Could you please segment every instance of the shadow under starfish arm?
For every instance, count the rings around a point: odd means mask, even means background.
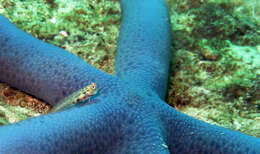
[[[169,17],[166,3],[160,0],[144,0],[140,1],[134,0],[121,0],[122,15],[123,20],[121,24],[120,33],[118,42],[116,68],[116,76],[120,77],[127,81],[132,82],[138,86],[144,89],[151,89],[157,93],[160,97],[164,99],[166,92],[168,79],[169,65],[170,60],[171,56],[171,45],[172,47],[171,34],[170,21]]]
[[[11,23],[8,19],[1,15],[0,16],[0,67],[0,81],[5,82],[15,87],[33,95],[46,101],[52,105],[54,105],[60,100],[71,93],[93,82],[95,82],[102,90],[102,87],[106,86],[113,77],[93,67],[71,53],[55,46],[37,39],[31,35],[24,32]]]

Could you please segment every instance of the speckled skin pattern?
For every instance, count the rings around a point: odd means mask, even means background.
[[[8,154],[13,153],[25,154],[42,153],[69,153],[73,154],[78,153],[129,153],[154,153],[158,154],[171,153],[223,153],[260,154],[260,139],[234,131],[211,125],[188,116],[175,110],[163,101],[166,93],[167,81],[171,48],[171,33],[167,7],[163,0],[122,0],[121,5],[123,12],[123,18],[118,45],[116,76],[112,76],[94,68],[69,52],[38,40],[15,27],[4,17],[0,15],[0,80],[40,98],[53,105],[64,97],[87,84],[94,82],[99,86],[99,95],[88,105],[29,119],[15,124],[0,127],[0,153]]]

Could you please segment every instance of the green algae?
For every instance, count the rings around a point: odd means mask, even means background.
[[[169,5],[173,33],[174,55],[172,70],[170,74],[168,102],[179,110],[190,115],[202,120],[228,128],[241,131],[248,134],[256,136],[260,136],[260,129],[259,74],[259,64],[255,63],[258,58],[260,45],[260,23],[259,16],[260,4],[255,0],[196,0],[167,0]],[[20,28],[40,39],[70,51],[82,58],[92,65],[109,73],[113,73],[115,69],[116,44],[119,32],[120,20],[120,7],[118,1],[93,0],[94,1],[48,0],[41,0],[37,1],[27,0],[23,1],[15,0],[0,0],[0,13],[5,15]]]
[[[40,39],[65,49],[79,56],[92,65],[109,73],[113,73],[115,66],[116,44],[119,33],[120,13],[120,6],[118,2],[99,0],[88,1],[78,0],[80,1],[62,0],[49,1],[43,0],[36,1],[28,0],[24,1],[14,0],[0,0],[0,13],[4,14],[7,17],[20,28]]]
[[[169,1],[171,20],[173,26],[172,28],[174,35],[174,55],[169,84],[168,103],[174,106],[180,111],[202,120],[228,128],[246,133],[255,136],[260,136],[260,127],[259,123],[260,115],[260,98],[259,94],[260,88],[260,80],[259,75],[260,67],[259,63],[260,55],[260,28],[260,14],[259,10],[260,6],[260,2],[252,0],[248,1],[242,0],[237,1],[215,0],[201,1],[188,0],[182,1],[177,0],[173,1]]]

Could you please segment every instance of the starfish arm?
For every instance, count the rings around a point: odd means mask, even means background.
[[[165,104],[162,114],[163,119],[165,128],[168,133],[167,142],[170,143],[169,148],[170,152],[178,154],[189,153],[232,153],[236,154],[243,153],[257,154],[260,153],[260,138],[254,137],[235,131],[230,130],[225,128],[214,125],[209,124],[205,122],[195,119],[180,112],[175,110]]]
[[[154,90],[162,98],[164,97],[169,65],[170,45],[170,37],[169,26],[161,25],[158,21],[167,25],[169,21],[166,7],[162,0],[122,0],[122,6],[124,17],[119,42],[117,69],[117,76],[126,80],[126,82],[106,74],[93,68],[77,57],[61,49],[38,40],[16,28],[5,18],[0,15],[0,81],[4,81],[50,102],[54,104],[68,93],[80,88],[85,83],[95,82],[100,85],[101,93],[98,97],[92,99],[88,106],[75,107],[71,109],[30,119],[19,123],[0,127],[0,153],[128,153],[235,153],[259,153],[260,139],[202,122],[176,111],[151,92],[143,88]],[[148,13],[147,9],[152,10],[150,17]],[[138,18],[144,14],[145,19]],[[123,55],[128,57],[123,59]],[[154,23],[151,17],[155,19]]]
[[[1,82],[5,82],[11,85],[46,101],[53,105],[66,96],[75,91],[93,82],[94,82],[101,88],[106,86],[107,81],[111,80],[113,77],[93,67],[71,53],[67,51],[37,39],[31,35],[24,32],[19,29],[6,18],[0,14],[0,80]]]
[[[163,139],[163,135],[159,120],[151,112],[148,114],[142,114],[138,112],[148,109],[146,108],[139,108],[139,104],[124,104],[133,99],[130,97],[124,97],[125,102],[121,103],[120,102],[117,97],[106,96],[102,95],[96,103],[90,105],[63,111],[34,118],[18,123],[1,127],[0,128],[0,153],[10,154],[15,153],[81,153],[141,153],[169,153],[167,146]]]
[[[114,139],[111,135],[117,137],[114,134],[106,132],[106,128],[112,130],[117,134],[118,128],[111,128],[109,122],[113,123],[112,119],[112,115],[108,116],[109,112],[104,111],[108,106],[100,106],[104,103],[98,103],[96,104],[90,105],[86,108],[75,108],[71,110],[67,110],[30,119],[16,124],[5,126],[0,128],[0,153],[12,154],[13,153],[56,153],[99,153],[106,149],[112,152],[114,151],[113,147],[116,143],[109,142]],[[102,123],[98,122],[102,120]]]
[[[158,93],[161,98],[164,98],[166,93],[167,84],[169,68],[169,64],[171,55],[171,32],[169,16],[167,7],[164,0],[121,0],[121,4],[122,12],[123,19],[121,25],[119,38],[118,43],[116,67],[116,75],[128,81],[132,81],[139,86],[145,89],[151,89]]]

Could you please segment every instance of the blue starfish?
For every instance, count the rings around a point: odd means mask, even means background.
[[[112,76],[94,68],[69,52],[39,40],[17,28],[4,17],[0,15],[0,80],[36,96],[54,105],[61,99],[85,85],[95,82],[100,87],[99,95],[91,100],[91,104],[81,107],[75,107],[71,109],[26,120],[15,124],[0,127],[0,153],[87,153],[206,153],[246,153],[255,154],[260,153],[260,139],[234,131],[208,124],[190,117],[175,110],[163,101],[166,93],[171,47],[171,32],[167,8],[163,0],[121,0],[121,5],[123,12],[123,18],[118,45],[116,75]]]

